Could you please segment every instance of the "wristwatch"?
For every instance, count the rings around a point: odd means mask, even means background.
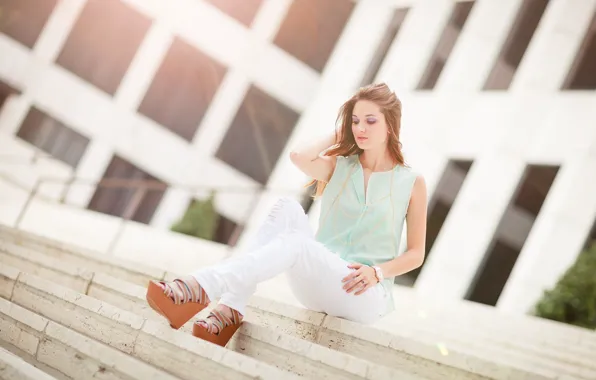
[[[381,268],[377,266],[376,266],[371,267],[375,270],[375,274],[379,283],[383,281],[384,279],[384,277]]]

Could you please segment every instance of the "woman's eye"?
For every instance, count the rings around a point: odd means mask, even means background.
[[[371,125],[375,123],[377,121],[374,119],[369,119],[368,118],[367,123]]]
[[[357,125],[358,123],[358,121],[357,120],[353,120],[353,125]]]

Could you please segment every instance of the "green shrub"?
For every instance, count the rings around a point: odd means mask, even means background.
[[[189,207],[180,221],[173,225],[171,229],[172,231],[207,240],[213,240],[219,221],[219,216],[215,209],[214,202],[214,192],[208,198],[202,201],[194,200]]]
[[[540,317],[578,326],[592,329],[596,329],[596,240],[591,246],[579,255],[574,265],[572,265],[560,279],[554,289],[545,292],[542,299],[536,304],[535,314]]]

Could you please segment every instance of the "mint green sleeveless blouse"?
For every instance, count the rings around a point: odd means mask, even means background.
[[[316,240],[348,262],[356,262],[367,265],[378,265],[391,260],[398,256],[403,228],[412,190],[417,174],[409,168],[402,166],[397,166],[392,170],[384,172],[374,172],[370,175],[365,198],[364,179],[364,172],[357,155],[345,157],[338,156],[334,172],[322,195],[321,209]],[[386,278],[382,284],[388,296],[387,312],[392,311],[394,307],[392,292],[393,278]]]

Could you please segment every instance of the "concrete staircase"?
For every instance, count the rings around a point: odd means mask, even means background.
[[[177,274],[97,255],[88,251],[8,228],[1,227],[0,235],[0,344],[19,357],[10,356],[10,368],[24,372],[38,369],[55,378],[99,378],[145,379],[262,378],[281,379],[298,377],[340,379],[596,379],[596,333],[590,331],[530,317],[502,315],[492,309],[469,303],[426,305],[421,316],[422,304],[407,292],[398,302],[398,311],[373,327],[367,327],[268,299],[253,297],[243,327],[225,349],[193,338],[189,333],[191,322],[178,331],[173,330],[145,304],[145,286],[150,279],[174,279]]]

